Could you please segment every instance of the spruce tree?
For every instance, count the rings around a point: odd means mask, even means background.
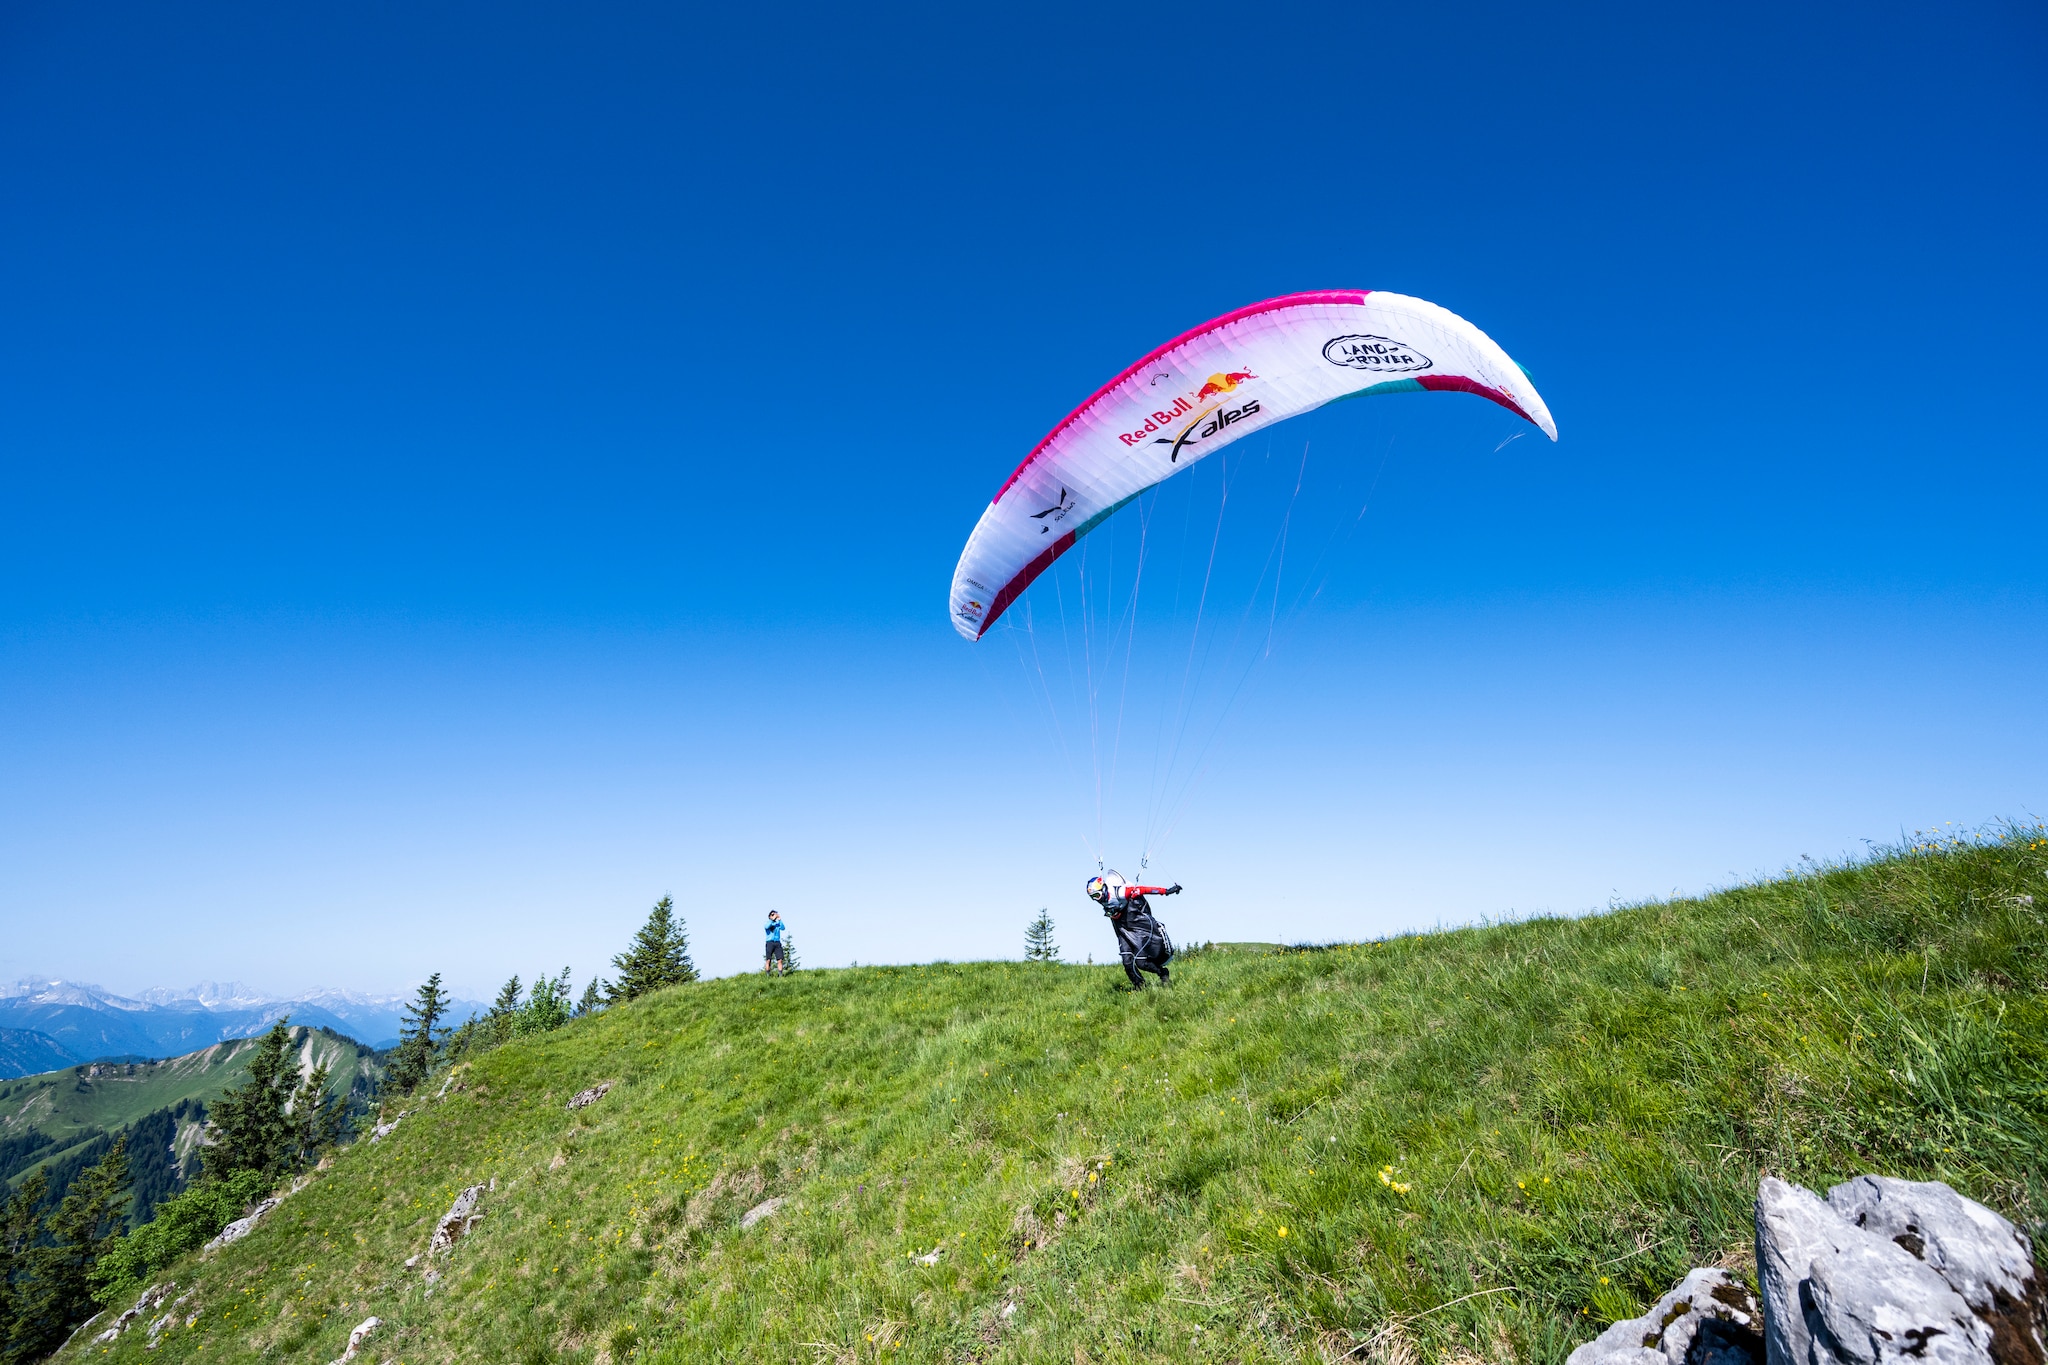
[[[289,1109],[299,1089],[297,1072],[290,1055],[291,1041],[287,1020],[279,1019],[260,1041],[250,1061],[248,1081],[229,1090],[210,1106],[208,1131],[213,1143],[203,1153],[204,1174],[215,1181],[246,1169],[273,1178],[293,1166],[299,1153]]]
[[[48,1193],[48,1169],[39,1169],[29,1175],[0,1212],[0,1361],[27,1360],[40,1353],[30,1350],[25,1340],[34,1327],[28,1315],[28,1300],[31,1293],[30,1258],[45,1228],[43,1205]],[[14,1345],[17,1341],[25,1342],[19,1351]]]
[[[74,1325],[95,1310],[89,1271],[123,1234],[131,1198],[124,1133],[101,1162],[75,1180],[55,1213],[49,1217],[42,1239],[27,1252],[27,1281],[18,1289],[17,1319],[10,1334],[8,1359],[32,1360],[59,1347]]]
[[[1046,909],[1042,908],[1037,917],[1027,926],[1025,959],[1029,961],[1056,963],[1060,960],[1060,951],[1053,938],[1054,923]]]
[[[588,984],[577,1005],[575,1012],[578,1018],[590,1015],[603,1009],[605,1005],[604,990],[606,984],[602,978],[595,978]]]
[[[323,1150],[339,1144],[346,1109],[326,1092],[331,1068],[322,1061],[301,1081],[290,1102],[291,1147],[289,1164],[297,1168],[311,1163]]]
[[[611,960],[620,977],[608,987],[610,1001],[631,1000],[656,989],[697,980],[697,973],[687,953],[687,932],[683,921],[675,915],[672,898],[665,895],[654,907],[629,950]]]
[[[424,1080],[434,1067],[440,1044],[448,1031],[437,1026],[448,1010],[449,999],[441,988],[441,975],[437,972],[418,988],[415,1001],[405,1007],[403,1027],[404,1035],[387,1075],[387,1084],[400,1093],[408,1093]]]
[[[515,973],[501,989],[485,1017],[482,1028],[483,1040],[487,1047],[499,1046],[520,1031],[520,996],[522,985],[520,977]]]

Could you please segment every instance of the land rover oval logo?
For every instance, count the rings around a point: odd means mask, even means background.
[[[1411,347],[1389,338],[1373,335],[1347,335],[1334,338],[1323,347],[1323,356],[1332,364],[1359,370],[1386,373],[1411,372],[1430,368],[1433,361]]]

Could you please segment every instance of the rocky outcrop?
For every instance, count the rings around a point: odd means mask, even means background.
[[[1770,1365],[1867,1365],[1910,1358],[1925,1362],[1995,1362],[1999,1365],[2044,1365],[2044,1298],[2030,1243],[2008,1220],[1940,1183],[1863,1176],[1831,1189],[1827,1200],[1770,1176],[1761,1183],[1756,1218],[1759,1275],[1766,1308]]]
[[[355,1359],[362,1344],[381,1325],[381,1319],[372,1315],[352,1330],[344,1353],[330,1365],[345,1365]]]
[[[92,1344],[99,1345],[112,1342],[145,1314],[161,1306],[175,1287],[175,1282],[167,1281],[161,1284],[150,1286],[144,1290],[134,1306],[122,1312],[110,1327],[91,1338]]]
[[[202,1249],[202,1255],[209,1254],[246,1236],[255,1229],[262,1219],[282,1202],[282,1197],[272,1197],[259,1202],[245,1216],[230,1223]]]
[[[1762,1312],[1753,1295],[1721,1269],[1694,1269],[1643,1316],[1613,1324],[1602,1335],[1574,1350],[1566,1365],[1751,1365],[1763,1355]]]
[[[449,1211],[438,1223],[432,1236],[428,1250],[429,1255],[451,1249],[456,1242],[470,1233],[484,1215],[474,1210],[486,1190],[485,1185],[475,1185],[465,1189],[458,1195]]]
[[[1856,1227],[1887,1239],[1930,1267],[1991,1331],[1993,1360],[2048,1365],[2048,1290],[2034,1266],[2030,1241],[2007,1219],[1938,1182],[1915,1182],[1865,1175],[1830,1190],[1827,1206]]]
[[[1646,1315],[1614,1325],[1572,1353],[1567,1365],[2048,1365],[2048,1303],[2028,1238],[2003,1217],[1942,1184],[1863,1176],[1832,1189],[1826,1199],[1772,1176],[1762,1180],[1754,1213],[1760,1304],[1721,1270],[1694,1270]]]
[[[566,1108],[572,1112],[589,1106],[604,1096],[613,1085],[612,1081],[606,1081],[580,1091],[567,1102]]]

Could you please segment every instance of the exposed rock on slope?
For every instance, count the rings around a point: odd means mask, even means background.
[[[1754,1214],[1761,1308],[1720,1270],[1694,1270],[1645,1316],[1618,1323],[1573,1352],[1567,1365],[1744,1365],[1762,1358],[1775,1365],[2048,1365],[2048,1301],[2028,1238],[2003,1217],[1938,1182],[1912,1182],[1867,1175],[1835,1187],[1826,1199],[1772,1176],[1762,1180]]]
[[[245,1216],[230,1223],[203,1248],[203,1253],[210,1253],[241,1239],[250,1233],[264,1217],[282,1202],[281,1197],[272,1197],[259,1202]]]
[[[429,1254],[446,1251],[452,1248],[455,1242],[468,1234],[484,1216],[474,1210],[485,1190],[484,1185],[473,1185],[463,1190],[457,1197],[448,1213],[438,1223],[430,1241]]]
[[[587,1107],[603,1097],[612,1086],[612,1082],[606,1081],[579,1092],[567,1102],[566,1109],[573,1111]]]
[[[1615,1323],[1593,1341],[1576,1348],[1566,1365],[1721,1365],[1749,1365],[1763,1354],[1762,1311],[1752,1294],[1721,1269],[1694,1269],[1643,1316]]]

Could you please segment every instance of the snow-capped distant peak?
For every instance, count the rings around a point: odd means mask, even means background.
[[[0,999],[26,1004],[74,1005],[92,1008],[130,1011],[145,1010],[151,1007],[140,1001],[113,994],[96,985],[45,978],[30,977],[0,986]]]
[[[362,1008],[396,1008],[408,1003],[414,998],[410,993],[374,993],[329,987],[316,987],[293,996],[293,1003],[304,1003],[330,1007],[344,1005]]]
[[[182,988],[153,988],[140,992],[138,998],[148,1004],[163,1007],[178,1005],[194,1005],[210,1011],[260,1008],[276,1002],[276,997],[253,989],[239,982],[222,983],[209,981]]]

